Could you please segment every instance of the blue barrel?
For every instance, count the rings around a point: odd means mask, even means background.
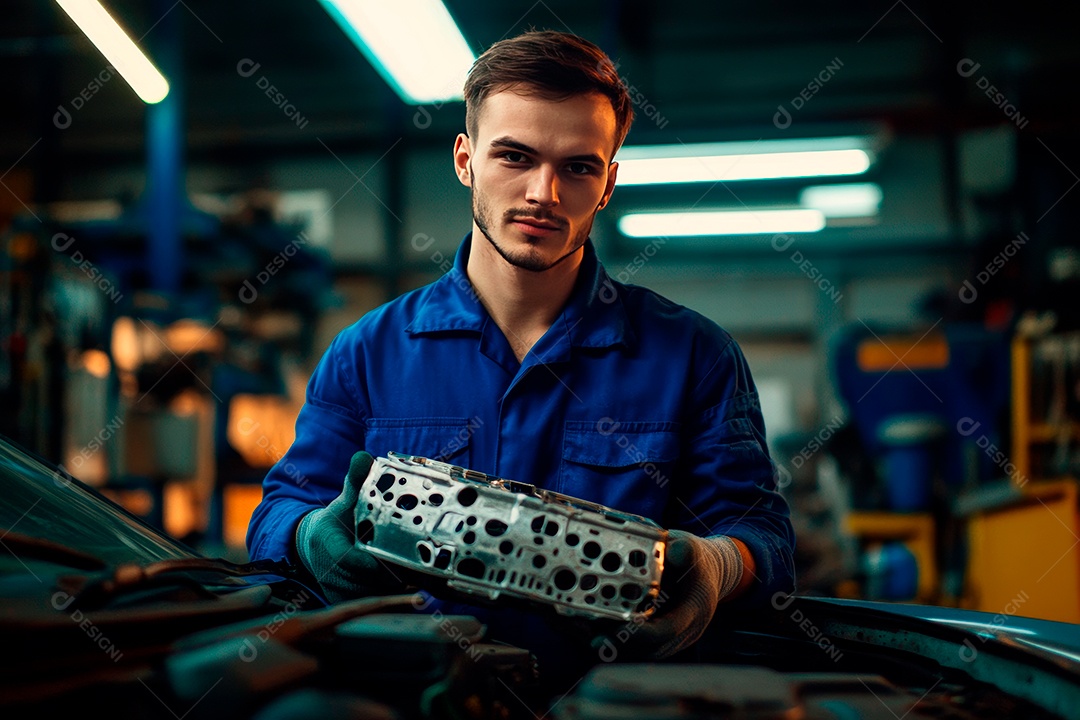
[[[886,449],[885,460],[886,492],[891,509],[900,512],[914,512],[926,510],[930,505],[932,485],[932,472],[928,448],[924,445],[907,445]]]
[[[866,551],[862,559],[863,568],[866,579],[864,593],[865,599],[887,601],[912,601],[917,598],[919,571],[916,557],[904,543],[899,541],[891,541]]]
[[[938,416],[922,414],[900,414],[883,421],[878,432],[886,496],[890,510],[898,512],[917,512],[929,509],[931,501],[934,472],[931,454],[945,431],[944,421]]]

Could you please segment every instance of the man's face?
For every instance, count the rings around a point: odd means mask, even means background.
[[[503,90],[486,98],[478,119],[476,137],[459,135],[455,146],[455,165],[460,182],[471,188],[474,230],[479,231],[505,261],[518,268],[541,273],[576,253],[588,238],[596,212],[607,203],[614,186],[617,164],[610,163],[615,144],[616,120],[610,101],[600,94],[578,95],[559,102]]]

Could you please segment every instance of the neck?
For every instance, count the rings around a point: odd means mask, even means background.
[[[535,342],[547,331],[563,309],[573,290],[584,254],[582,249],[546,271],[536,272],[521,269],[510,264],[493,248],[475,224],[466,271],[469,279],[486,310],[507,338],[520,362]]]

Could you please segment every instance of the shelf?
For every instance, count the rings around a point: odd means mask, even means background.
[[[1009,472],[1009,480],[967,493],[958,500],[956,511],[966,519],[968,548],[965,593],[966,606],[978,610],[1075,623],[1080,621],[1080,509],[1078,505],[1078,484],[1071,478],[1047,478],[1046,452],[1053,443],[1080,440],[1080,419],[1068,417],[1059,423],[1050,423],[1033,411],[1034,397],[1037,388],[1052,395],[1066,393],[1067,379],[1037,375],[1035,358],[1045,344],[1060,344],[1066,339],[1059,335],[1032,337],[1020,333],[1012,340],[1011,359],[1012,432],[1008,458],[1015,470]]]
[[[845,518],[847,530],[860,538],[875,540],[904,540],[932,534],[935,526],[933,517],[927,513],[901,513],[881,511],[852,511]]]
[[[993,613],[1004,613],[1072,623],[1080,622],[1080,543],[1076,539],[1080,530],[1080,517],[1077,506],[1077,483],[1072,480],[1057,481],[1033,481],[1009,501],[985,508],[973,514],[969,523],[970,556],[967,595],[973,609]]]
[[[879,511],[852,511],[845,518],[845,530],[864,544],[870,544],[896,541],[904,543],[915,557],[918,568],[917,602],[934,603],[938,600],[939,582],[936,558],[936,527],[934,517],[928,513],[902,513]]]
[[[1046,443],[1058,441],[1064,436],[1069,439],[1080,439],[1080,423],[1069,422],[1061,425],[1046,423],[1034,423],[1028,426],[1027,431],[1028,443]]]

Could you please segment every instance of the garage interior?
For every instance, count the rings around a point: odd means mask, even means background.
[[[613,278],[650,288],[719,322],[744,349],[760,393],[771,451],[796,529],[798,592],[807,595],[938,605],[1080,623],[1080,527],[1076,478],[1080,463],[1080,248],[1076,235],[1080,152],[1075,123],[1080,103],[1067,82],[1080,71],[1080,54],[1064,10],[1050,3],[937,5],[928,2],[741,5],[697,2],[446,2],[472,53],[526,29],[568,30],[596,42],[613,58],[631,91],[637,116],[618,161],[659,146],[724,153],[839,147],[864,151],[867,167],[843,174],[744,178],[718,174],[676,183],[646,177],[619,187],[593,228],[597,251]],[[56,2],[25,3],[9,9],[0,34],[7,112],[0,114],[0,384],[3,436],[60,467],[169,535],[212,557],[246,560],[244,536],[266,472],[288,449],[308,378],[333,336],[376,306],[440,277],[469,227],[469,194],[454,177],[450,150],[465,120],[459,99],[408,99],[317,1],[107,0],[103,4],[169,82],[165,98],[145,102]],[[651,213],[816,212],[820,227],[667,235],[648,228]]]

